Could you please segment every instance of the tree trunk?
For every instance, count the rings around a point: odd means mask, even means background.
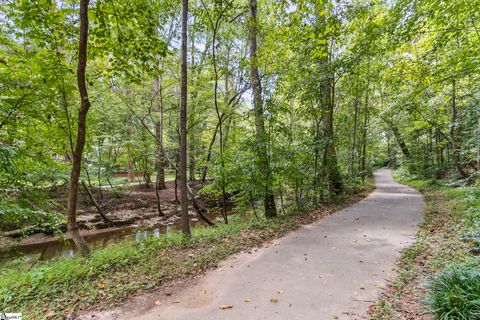
[[[257,0],[250,0],[250,11],[251,15],[250,28],[250,49],[251,79],[253,94],[253,99],[255,119],[256,138],[258,146],[256,147],[258,167],[262,175],[265,191],[264,198],[265,216],[268,218],[276,217],[277,213],[274,197],[271,186],[272,175],[268,159],[267,148],[267,137],[265,129],[264,118],[262,95],[262,90],[258,68],[257,53],[257,35],[258,31],[257,20]]]
[[[131,147],[130,142],[132,139],[132,129],[129,124],[126,124],[130,127],[127,127],[127,134],[129,142],[129,144],[127,148],[127,178],[129,183],[131,183],[135,182],[135,163],[133,158],[132,145]]]
[[[213,146],[215,142],[217,134],[220,124],[220,122],[217,122],[217,124],[215,128],[214,133],[211,140],[207,151],[207,155],[204,167],[203,166],[202,177],[201,181],[205,183],[207,174],[209,162],[210,162],[212,153]]]
[[[156,187],[158,190],[162,190],[166,189],[165,178],[165,156],[163,146],[163,124],[164,120],[163,109],[163,79],[161,75],[160,75],[158,80],[154,80],[154,90],[158,96],[158,102],[157,111],[159,114],[159,118],[155,124],[155,132],[157,143],[157,159],[156,166],[157,172]]]
[[[80,0],[80,31],[78,56],[77,77],[77,84],[79,89],[80,99],[80,106],[78,114],[78,125],[76,142],[72,158],[72,167],[70,177],[67,210],[67,230],[77,248],[83,256],[87,256],[90,252],[87,244],[79,232],[78,225],[76,219],[76,211],[78,191],[82,157],[85,144],[86,132],[86,119],[90,104],[86,84],[87,45],[88,41],[88,10],[89,0]]]
[[[181,213],[181,219],[182,231],[188,238],[191,234],[188,212],[187,170],[187,91],[188,87],[187,78],[187,40],[188,18],[188,0],[183,0],[182,13],[181,52],[181,92],[180,115],[180,141],[179,164],[180,191]]]
[[[342,193],[344,188],[342,179],[338,167],[335,145],[334,138],[334,134],[333,117],[334,109],[332,84],[332,80],[329,76],[328,79],[324,81],[322,90],[323,96],[324,120],[324,124],[323,133],[325,141],[323,160],[323,165],[325,169],[326,177],[329,191],[334,195]]]
[[[214,73],[215,77],[214,86],[214,105],[218,121],[219,143],[219,151],[221,171],[221,175],[220,179],[222,194],[222,210],[221,212],[224,219],[225,224],[228,224],[228,218],[226,206],[225,173],[224,149],[223,120],[223,114],[220,112],[218,99],[219,83],[219,74],[217,64],[216,46],[217,34],[218,30],[216,26],[213,26],[212,45],[212,56]]]
[[[477,170],[476,168],[477,174],[477,179],[480,180],[480,118],[478,119],[477,134]]]
[[[192,126],[189,131],[190,136],[188,149],[189,147],[189,181],[193,182],[196,180],[195,173],[196,168],[195,149],[195,130]],[[192,69],[191,78],[191,85],[194,86],[195,84],[196,71],[195,64],[195,40],[194,33],[192,33],[191,38],[191,71]],[[191,94],[191,99],[190,118],[192,123],[196,123],[196,111],[195,111],[197,99],[197,91],[193,90]],[[195,20],[193,22],[195,25]]]
[[[160,194],[160,189],[161,179],[157,174],[155,188],[157,206],[157,210],[160,217],[165,217],[165,215],[161,207]]]
[[[344,189],[342,178],[338,166],[335,144],[334,125],[334,108],[335,90],[334,73],[330,69],[332,52],[329,47],[329,39],[325,37],[324,42],[322,47],[324,56],[320,60],[324,70],[321,75],[320,84],[320,91],[324,123],[323,128],[323,135],[325,143],[323,153],[323,165],[329,193],[335,195],[342,193]],[[324,30],[327,28],[327,21],[326,15],[321,15],[317,17],[318,30]],[[318,11],[328,11],[327,2],[320,4],[316,6],[323,6]]]
[[[456,134],[457,118],[456,95],[456,82],[457,81],[453,80],[452,85],[451,111],[451,121],[450,138],[452,145],[452,156],[454,164],[458,172],[462,178],[467,178],[468,176],[464,170],[461,165],[460,156],[460,151],[457,140]]]
[[[354,105],[355,103],[354,118],[353,133],[351,149],[350,162],[350,172],[352,176],[355,176],[355,158],[357,139],[357,131],[358,111],[358,105],[359,101],[357,96],[355,99]]]
[[[112,223],[112,220],[108,218],[104,212],[103,211],[100,205],[96,200],[93,195],[86,183],[82,179],[81,183],[89,198],[96,208],[102,219],[106,224],[108,224]]]
[[[410,160],[411,158],[411,154],[406,144],[404,139],[397,126],[392,121],[388,119],[384,119],[387,124],[390,128],[393,133],[398,144],[401,150],[403,155],[406,160]]]
[[[369,113],[369,106],[368,108],[369,101],[368,97],[369,99],[368,91],[366,92],[365,103],[365,109],[363,129],[362,146],[361,166],[360,170],[362,178],[366,178],[366,162],[367,154],[366,156],[367,138],[368,131]]]

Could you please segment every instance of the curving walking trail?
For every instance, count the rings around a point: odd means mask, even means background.
[[[403,248],[414,241],[414,236],[423,217],[424,204],[420,193],[409,187],[396,183],[393,179],[390,170],[377,170],[375,174],[376,190],[364,200],[292,233],[253,253],[236,255],[223,262],[220,266],[164,300],[157,306],[134,310],[116,317],[120,319],[165,320],[187,319],[192,320],[239,320],[282,319],[295,320],[366,319],[368,308],[376,299],[387,278],[395,274],[394,263]],[[220,305],[233,307],[221,310]]]

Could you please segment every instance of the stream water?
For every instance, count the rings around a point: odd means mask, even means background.
[[[50,240],[36,243],[21,245],[6,251],[0,252],[0,268],[21,264],[23,265],[30,266],[40,261],[50,260],[65,257],[72,257],[76,255],[76,250],[71,240],[64,240],[53,238]],[[158,237],[173,230],[177,230],[181,227],[178,221],[167,225],[160,225],[149,228],[129,227],[106,230],[104,232],[88,234],[84,236],[91,250],[104,248],[113,243],[128,239],[133,239],[138,241],[150,237]],[[196,225],[199,222],[191,222],[192,226]]]

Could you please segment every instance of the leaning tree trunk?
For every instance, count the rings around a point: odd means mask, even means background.
[[[187,88],[187,40],[188,18],[188,0],[183,0],[182,15],[182,29],[181,36],[182,40],[181,45],[181,93],[180,116],[180,142],[179,165],[180,189],[181,213],[181,218],[182,232],[189,237],[191,235],[188,212],[188,201],[187,178]]]
[[[68,233],[71,237],[80,253],[85,256],[89,254],[89,249],[87,244],[79,232],[78,225],[76,219],[76,211],[78,191],[82,157],[83,151],[85,145],[86,131],[86,118],[90,105],[86,84],[87,45],[88,37],[88,10],[89,0],[80,0],[80,31],[78,56],[77,77],[77,81],[80,97],[80,106],[78,114],[78,125],[76,142],[72,157],[72,167],[70,177],[67,210],[67,227]]]
[[[403,137],[398,128],[393,122],[388,119],[385,119],[385,121],[388,125],[393,133],[398,144],[406,161],[411,159],[411,154],[407,146]]]
[[[255,121],[257,148],[256,147],[258,166],[259,168],[264,180],[265,193],[264,198],[265,216],[268,218],[276,217],[277,213],[274,197],[271,186],[272,175],[268,158],[267,149],[267,137],[265,129],[262,95],[262,91],[258,67],[257,56],[257,35],[258,31],[257,20],[257,0],[250,0],[251,25],[250,30],[250,53],[251,75],[251,79],[253,94],[253,98]]]

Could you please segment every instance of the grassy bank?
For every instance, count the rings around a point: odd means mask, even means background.
[[[159,238],[149,238],[142,241],[125,241],[94,252],[87,258],[66,258],[41,264],[25,272],[15,269],[0,270],[0,310],[8,312],[23,312],[24,319],[57,318],[64,318],[77,312],[93,306],[101,308],[111,307],[126,300],[130,295],[155,289],[171,280],[186,277],[193,277],[215,266],[217,262],[236,252],[251,250],[271,240],[282,236],[302,225],[310,223],[364,197],[373,188],[369,186],[324,208],[308,212],[281,216],[275,219],[243,222],[233,222],[228,225],[219,224],[215,227],[195,229],[190,240],[185,239],[180,233],[171,233]]]
[[[480,188],[475,186],[463,187],[454,187],[446,181],[423,180],[411,178],[396,174],[396,179],[400,182],[411,186],[422,192],[426,204],[425,213],[425,219],[417,235],[416,243],[405,250],[398,262],[398,275],[392,280],[384,293],[375,306],[371,308],[372,313],[371,318],[384,320],[403,319],[443,319],[480,319],[467,314],[467,308],[476,308],[474,304],[478,305],[478,301],[469,306],[462,306],[463,302],[473,298],[462,287],[469,281],[462,274],[468,273],[468,277],[473,278],[478,277],[469,271],[478,267],[478,260],[476,256],[480,250]],[[476,299],[480,299],[480,291],[476,291]],[[462,271],[452,273],[451,269],[457,269]],[[479,279],[473,279],[475,283],[480,284]],[[467,290],[474,290],[471,285]]]

